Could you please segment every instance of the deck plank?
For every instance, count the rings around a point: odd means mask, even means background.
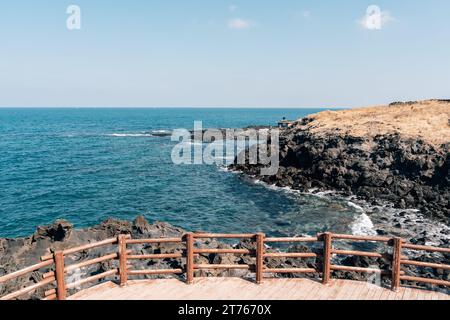
[[[281,299],[288,300],[357,300],[361,299],[374,300],[398,299],[403,300],[432,299],[447,300],[450,296],[444,293],[421,290],[409,287],[403,287],[397,292],[368,283],[348,280],[332,279],[328,285],[324,285],[318,281],[304,278],[289,279],[285,278],[275,278],[265,279],[261,285],[257,285],[253,281],[237,278],[196,278],[193,284],[189,285],[176,279],[134,280],[130,280],[126,286],[121,287],[112,282],[107,282],[79,292],[67,298],[71,300],[126,300],[130,299],[151,300],[189,300],[193,299],[202,300],[208,299],[219,300],[277,300]]]

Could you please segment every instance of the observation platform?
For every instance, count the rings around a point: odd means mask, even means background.
[[[125,286],[121,287],[117,284],[112,282],[107,282],[76,293],[67,299],[72,300],[450,300],[450,295],[433,291],[429,291],[407,287],[401,287],[396,291],[365,282],[335,279],[331,279],[328,285],[324,285],[320,282],[304,278],[278,279],[266,279],[262,284],[258,285],[251,281],[239,278],[195,278],[194,282],[189,285],[176,279],[140,280],[129,280]]]

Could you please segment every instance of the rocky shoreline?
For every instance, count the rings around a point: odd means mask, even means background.
[[[37,231],[29,237],[13,239],[0,239],[0,276],[10,273],[39,262],[40,256],[56,250],[61,250],[117,236],[121,234],[129,234],[134,238],[180,237],[187,232],[182,229],[163,222],[156,222],[151,224],[141,215],[132,222],[109,219],[99,225],[83,229],[75,229],[68,221],[60,220],[48,226],[38,227]],[[265,263],[268,268],[315,268],[321,271],[322,263],[321,258],[303,259],[266,259]],[[248,256],[208,254],[200,254],[196,263],[231,264],[254,264],[254,258]],[[131,251],[135,254],[182,253],[185,245],[177,244],[143,244],[133,246]],[[0,296],[42,280],[42,274],[52,269],[42,269],[41,272],[35,272],[0,285]],[[73,281],[100,273],[118,267],[118,261],[108,261],[76,270],[68,274],[68,281]],[[365,267],[377,265],[384,270],[388,270],[390,265],[390,255],[386,252],[382,258],[373,258],[353,257],[338,261],[344,265]],[[158,269],[184,268],[185,263],[184,259],[166,259],[155,261],[137,260],[132,262],[135,269],[160,268]],[[66,258],[66,263],[71,264],[84,260],[96,258],[117,251],[117,246],[107,246],[77,253]],[[255,244],[251,239],[232,244],[213,240],[197,241],[200,248],[240,248],[254,250]],[[211,271],[201,270],[196,272],[196,276],[217,276],[221,277],[232,276],[252,279],[254,275],[251,271],[243,270],[223,270]],[[450,272],[446,270],[438,270],[426,269],[410,266],[407,272],[412,275],[450,280]],[[322,247],[297,245],[282,249],[291,252],[315,252],[320,257],[322,253]],[[370,276],[363,275],[352,272],[339,272],[332,273],[334,278],[361,280],[368,280]],[[448,254],[442,255],[424,255],[414,258],[423,261],[438,263],[444,263],[450,259]],[[49,287],[40,289],[21,299],[39,299]],[[136,279],[161,278],[174,276],[152,276],[144,275],[132,277]],[[389,286],[391,277],[383,277],[379,280],[382,285]],[[439,288],[428,285],[421,285],[427,288],[437,289],[444,292],[449,292],[448,288]],[[318,274],[305,274],[298,277],[318,278]],[[278,252],[280,248],[268,248],[266,252]],[[110,277],[102,281],[118,281],[117,277]],[[280,277],[297,277],[296,275],[280,275]],[[86,285],[77,289],[82,289],[90,285]],[[183,279],[184,274],[178,278]]]
[[[400,209],[417,209],[426,216],[436,218],[448,225],[450,220],[450,102],[442,100],[433,100],[418,102],[394,103],[389,106],[363,109],[336,111],[327,111],[298,120],[289,127],[280,131],[280,169],[275,176],[260,176],[260,165],[239,164],[231,165],[232,169],[272,185],[287,187],[304,192],[312,190],[321,191],[335,190],[344,196],[354,196],[374,205],[378,205],[388,202]]]

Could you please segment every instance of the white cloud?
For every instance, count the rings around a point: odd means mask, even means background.
[[[230,5],[228,8],[229,12],[233,13],[234,12],[239,8],[237,6],[233,4],[234,5]]]
[[[389,11],[383,11],[377,6],[372,5],[367,8],[366,15],[357,21],[364,28],[370,30],[380,30],[386,26],[389,22],[396,21]]]
[[[228,21],[228,27],[231,29],[247,29],[253,27],[254,24],[249,20],[242,19],[238,18],[236,18]]]
[[[305,11],[302,11],[302,14],[303,18],[308,19],[312,18],[311,17],[311,11],[307,10],[303,10]]]

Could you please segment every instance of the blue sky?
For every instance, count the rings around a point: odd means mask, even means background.
[[[415,1],[397,0],[384,1],[346,0],[337,1],[263,0],[170,0],[158,1],[84,0],[62,1],[17,0],[0,3],[0,106],[274,106],[323,107],[373,105],[392,101],[450,97],[450,0]],[[369,30],[361,23],[369,5],[378,5],[383,12],[382,30]],[[81,30],[69,31],[66,27],[66,8],[73,3],[81,8]]]

